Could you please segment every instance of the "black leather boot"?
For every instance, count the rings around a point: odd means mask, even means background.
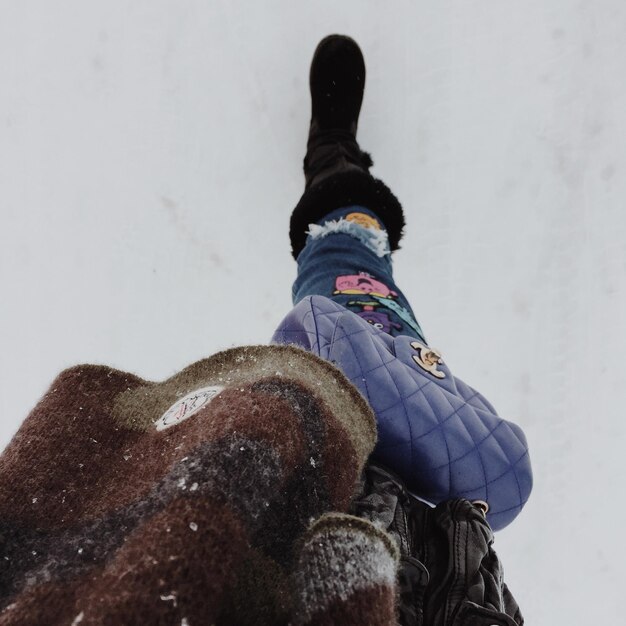
[[[312,111],[306,155],[304,159],[305,189],[337,173],[352,171],[368,172],[372,164],[370,156],[361,150],[356,140],[356,135],[365,84],[365,64],[360,48],[350,37],[339,35],[329,35],[318,44],[311,64],[309,80],[311,96]]]
[[[361,50],[354,40],[344,35],[329,35],[318,44],[310,68],[310,85],[312,104],[312,112],[306,155],[304,159],[305,191],[291,216],[290,235],[293,255],[296,259],[305,244],[309,224],[319,221],[328,213],[343,206],[360,205],[374,211],[387,230],[391,251],[397,249],[404,225],[403,211],[398,200],[383,182],[371,176],[369,169],[373,164],[369,154],[361,150],[356,140],[356,135],[365,84],[365,66]]]

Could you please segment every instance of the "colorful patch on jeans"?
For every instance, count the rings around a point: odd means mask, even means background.
[[[354,212],[346,215],[345,218],[347,221],[355,223],[366,228],[369,228],[377,230],[381,230],[381,226],[379,222],[374,218],[364,213],[358,212]]]
[[[391,320],[388,314],[384,312],[375,310],[377,307],[381,306],[379,302],[375,301],[350,301],[346,304],[349,306],[356,306],[361,307],[361,311],[356,312],[357,315],[378,329],[389,334],[394,328],[399,331],[402,330],[402,325]]]
[[[363,319],[376,328],[391,335],[392,328],[398,330],[402,330],[402,325],[392,321],[387,313],[372,311],[363,311],[356,313]]]
[[[380,304],[388,308],[395,313],[425,342],[425,338],[422,329],[409,310],[402,306],[392,299],[379,297],[377,294],[371,294]]]
[[[384,299],[394,298],[398,296],[397,292],[390,289],[383,283],[366,272],[359,272],[358,274],[344,275],[337,276],[335,280],[335,288],[334,295],[369,295],[373,297]]]

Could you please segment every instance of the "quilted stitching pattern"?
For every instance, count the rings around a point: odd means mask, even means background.
[[[307,296],[290,312],[272,338],[273,343],[293,343],[313,352],[337,365],[370,403],[377,417],[379,440],[372,456],[401,476],[411,490],[434,503],[453,497],[486,500],[490,506],[488,520],[496,531],[511,522],[528,499],[532,485],[532,475],[525,436],[518,426],[499,417],[490,403],[478,392],[453,375],[445,363],[438,367],[446,376],[442,380],[425,371],[412,360],[415,351],[410,345],[412,337],[394,337],[375,328],[355,314],[323,296]]]

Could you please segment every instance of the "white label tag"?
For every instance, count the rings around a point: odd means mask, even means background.
[[[180,423],[195,414],[205,406],[225,388],[221,386],[211,386],[199,389],[189,393],[174,404],[155,422],[157,431],[160,431]]]

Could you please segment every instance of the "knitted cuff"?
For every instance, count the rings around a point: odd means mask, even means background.
[[[395,584],[398,559],[398,549],[391,537],[366,520],[346,514],[331,513],[323,516],[316,521],[305,536],[295,574],[295,588],[297,595],[298,609],[294,624],[300,626],[314,624],[318,626],[341,624],[348,626],[386,626],[395,623]]]
[[[359,171],[349,171],[332,175],[306,190],[291,215],[290,228],[290,236],[293,257],[296,258],[305,246],[309,224],[318,222],[328,213],[338,208],[353,205],[360,205],[373,211],[382,222],[388,234],[391,252],[398,249],[405,222],[401,204],[391,190],[380,180],[373,177],[368,173]]]

